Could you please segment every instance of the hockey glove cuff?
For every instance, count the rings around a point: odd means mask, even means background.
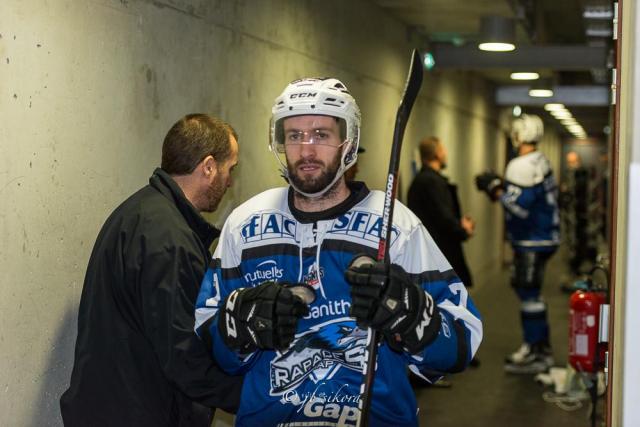
[[[304,284],[297,284],[293,285],[273,282],[266,282],[252,288],[242,288],[234,290],[226,299],[220,311],[220,318],[218,322],[219,331],[225,344],[231,349],[247,354],[260,349],[275,349],[282,350],[287,349],[294,337],[298,320],[308,314],[308,306],[293,288],[304,287],[310,287]]]
[[[503,181],[501,177],[492,171],[488,171],[476,176],[475,181],[477,189],[486,193],[492,201],[496,201],[498,198],[498,191],[504,189]]]
[[[360,327],[370,327],[383,333],[389,345],[396,351],[404,350],[413,353],[419,352],[435,338],[440,328],[440,316],[431,296],[412,280],[400,265],[373,261],[369,257],[369,262],[362,262],[360,257],[356,257],[345,273],[345,278],[351,285],[352,304],[349,312]]]

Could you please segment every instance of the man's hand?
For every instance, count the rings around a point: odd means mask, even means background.
[[[365,256],[366,260],[361,256],[355,258],[345,273],[345,278],[351,285],[351,294],[352,302],[350,313],[360,327],[370,327],[383,333],[389,345],[396,351],[406,350],[411,353],[417,353],[435,338],[440,328],[441,319],[431,296],[412,280],[401,266],[375,261]]]
[[[475,222],[470,216],[466,215],[460,219],[461,226],[465,231],[468,237],[470,237],[473,235],[475,228]]]
[[[483,173],[476,176],[475,180],[476,186],[478,190],[483,191],[489,196],[492,201],[496,201],[500,196],[504,190],[504,187],[502,178],[494,172],[490,171],[487,171]]]
[[[298,320],[308,314],[308,306],[301,298],[292,292],[292,286],[309,286],[304,284],[297,284],[293,285],[273,282],[265,282],[260,285],[252,288],[242,288],[234,290],[226,299],[220,311],[220,318],[218,324],[219,331],[225,343],[229,348],[247,354],[259,349],[275,349],[282,350],[287,349],[294,337]]]

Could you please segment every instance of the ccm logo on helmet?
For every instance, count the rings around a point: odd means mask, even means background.
[[[304,98],[315,97],[317,94],[317,92],[309,92],[307,93],[295,93],[290,95],[290,99],[300,98]]]

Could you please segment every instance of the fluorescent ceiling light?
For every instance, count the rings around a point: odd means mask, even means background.
[[[515,48],[515,20],[510,18],[494,15],[481,16],[480,24],[479,41],[478,49],[485,51],[502,52],[513,51]]]
[[[553,97],[554,93],[553,90],[549,89],[530,89],[529,92],[529,96],[534,97]]]
[[[553,111],[564,110],[566,109],[564,105],[565,104],[555,103],[549,103],[544,105],[544,109],[547,111]]]
[[[493,42],[488,42],[486,43],[480,43],[478,46],[479,49],[484,51],[501,52],[507,52],[515,50],[515,45],[511,43]]]
[[[572,117],[572,115],[569,111],[565,110],[559,110],[555,111],[552,111],[551,114],[552,115],[557,119],[559,120],[562,119],[567,119]]]
[[[607,37],[607,38],[612,36],[613,32],[611,29],[602,29],[590,28],[586,30],[586,35],[592,37]]]
[[[613,33],[613,30],[610,22],[606,22],[596,21],[598,22],[591,21],[586,24],[586,29],[585,34],[590,37],[611,37]]]
[[[513,80],[536,80],[539,78],[539,74],[535,72],[513,72],[509,77]]]
[[[583,17],[589,19],[609,20],[613,18],[613,11],[610,5],[586,5],[584,8]]]
[[[578,124],[578,123],[575,118],[565,118],[567,119],[562,119],[560,120],[561,124],[565,125],[565,126]]]

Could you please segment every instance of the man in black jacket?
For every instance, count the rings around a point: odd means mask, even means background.
[[[228,376],[220,371],[193,332],[195,303],[202,278],[211,258],[209,248],[219,232],[202,217],[200,212],[213,212],[232,181],[230,175],[238,160],[237,134],[229,124],[208,115],[191,114],[178,121],[169,131],[163,143],[161,168],[155,170],[147,185],[130,197],[113,212],[100,231],[88,265],[80,303],[74,365],[69,389],[62,395],[60,403],[64,424],[71,426],[210,426],[213,413],[210,408],[218,407],[233,412],[237,408],[242,378]]]
[[[456,185],[449,183],[448,179],[440,173],[447,166],[447,153],[445,147],[437,137],[428,137],[421,141],[419,147],[422,163],[422,169],[416,176],[410,187],[408,194],[408,206],[422,222],[466,287],[472,286],[472,278],[464,257],[462,242],[472,236],[475,225],[474,221],[468,216],[462,216]]]

